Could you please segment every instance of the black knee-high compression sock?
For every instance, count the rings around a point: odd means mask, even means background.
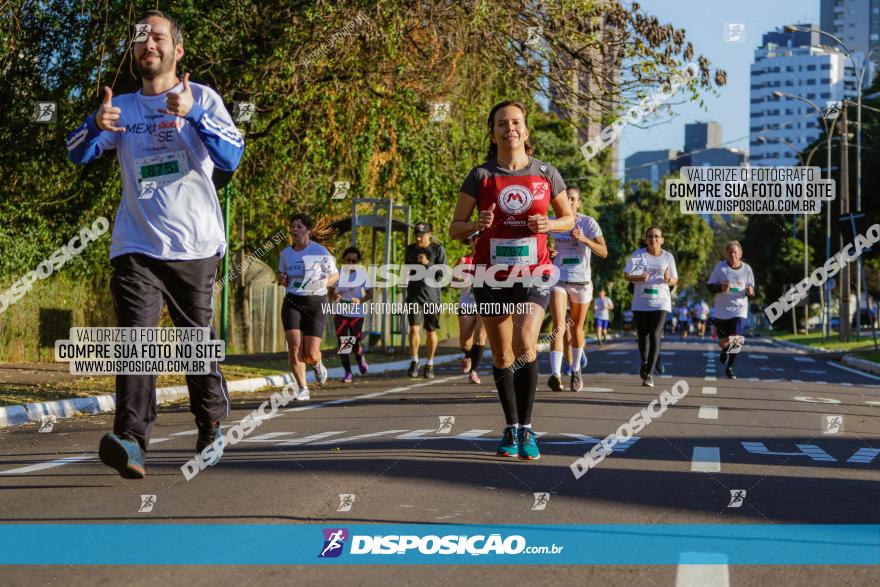
[[[527,425],[531,423],[531,413],[536,391],[538,379],[538,364],[536,359],[519,368],[514,375],[514,384],[516,396],[517,411],[520,425]]]
[[[512,369],[509,367],[501,369],[493,365],[493,374],[496,386],[502,406],[507,426],[513,425],[518,423],[517,414],[517,407],[515,391],[514,376]]]
[[[738,356],[738,354],[728,354],[727,357],[727,361],[726,363],[728,368],[732,368]]]
[[[479,363],[482,357],[483,350],[483,346],[474,344],[470,349],[471,367],[472,372],[478,370]]]

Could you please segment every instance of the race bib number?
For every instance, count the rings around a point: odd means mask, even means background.
[[[733,293],[742,292],[744,289],[741,283],[739,282],[730,282],[729,285],[729,292]]]
[[[537,264],[537,242],[535,237],[528,237],[520,239],[498,239],[494,238],[490,240],[491,260],[492,264],[511,265],[511,266],[524,265],[533,265]]]
[[[659,288],[653,287],[646,287],[643,291],[644,295],[649,296],[655,296],[659,295]]]
[[[186,153],[182,151],[163,153],[134,160],[139,185],[143,185],[148,182],[154,184],[157,189],[171,184],[183,178],[189,171]]]
[[[580,264],[583,258],[580,257],[564,257],[562,260],[562,266],[576,266]]]

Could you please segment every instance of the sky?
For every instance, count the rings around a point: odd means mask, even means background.
[[[650,129],[626,127],[619,140],[619,171],[622,175],[624,159],[636,151],[674,148],[682,151],[685,124],[700,121],[716,121],[722,124],[722,141],[729,147],[738,147],[748,151],[750,67],[754,60],[754,51],[761,43],[762,35],[786,24],[803,23],[819,23],[820,0],[638,0],[644,12],[656,16],[662,24],[668,23],[685,30],[687,40],[694,44],[695,55],[704,55],[710,62],[712,70],[719,68],[726,70],[728,77],[727,85],[717,89],[718,95],[703,93],[705,109],[694,103],[676,105],[673,114],[657,120]],[[745,25],[744,41],[735,43],[725,41],[726,23],[741,23]]]

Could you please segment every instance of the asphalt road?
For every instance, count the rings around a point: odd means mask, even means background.
[[[147,460],[147,479],[126,482],[96,460],[97,440],[111,428],[111,415],[59,421],[49,433],[32,426],[0,429],[0,517],[3,523],[348,524],[381,523],[488,524],[797,524],[880,524],[880,379],[762,340],[750,341],[737,363],[737,381],[725,378],[710,340],[666,338],[661,355],[667,374],[655,378],[656,388],[641,387],[637,374],[637,352],[632,338],[590,350],[584,392],[549,393],[543,373],[533,418],[543,456],[537,463],[497,458],[493,452],[504,423],[489,369],[484,369],[483,385],[470,385],[453,365],[438,367],[436,380],[410,380],[405,374],[356,378],[354,386],[334,382],[312,390],[312,401],[286,407],[237,445],[227,448],[222,463],[186,482],[179,468],[194,452],[195,428],[186,406],[161,409]],[[879,582],[880,568],[861,566],[719,566],[702,575],[682,566],[268,566],[199,566],[189,566],[24,566],[3,568],[3,584],[279,584],[451,584],[529,580],[549,584],[659,585],[861,585]],[[576,480],[568,466],[679,379],[688,382],[689,394],[582,478]],[[265,393],[236,396],[228,423],[238,422],[270,394]],[[746,490],[742,502],[731,508],[731,491]],[[144,513],[142,495],[156,496],[152,510]],[[535,492],[549,494],[543,509],[536,508]],[[266,548],[310,548],[315,545],[267,544]],[[354,495],[349,511],[341,505],[340,495]],[[546,353],[541,355],[542,373],[549,371]]]

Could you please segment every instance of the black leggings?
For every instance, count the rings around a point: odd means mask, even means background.
[[[641,362],[647,364],[647,374],[653,373],[655,367],[659,356],[660,348],[660,341],[668,312],[661,310],[655,311],[634,311],[634,320],[637,331],[638,344]]]

